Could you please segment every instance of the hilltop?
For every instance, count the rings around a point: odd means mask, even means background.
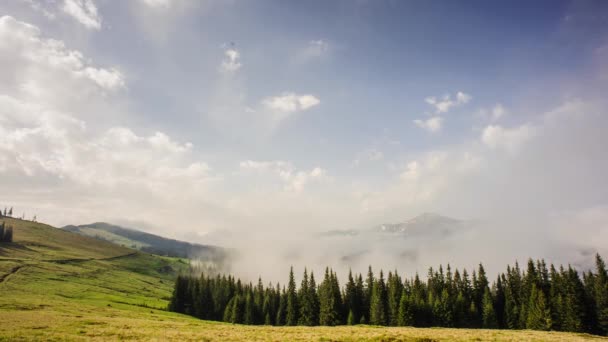
[[[222,261],[226,256],[226,251],[221,247],[192,243],[171,239],[148,233],[131,228],[127,228],[103,222],[96,222],[96,223],[81,225],[70,225],[63,227],[64,230],[86,236],[111,242],[123,246],[143,251],[148,253],[166,256],[184,258],[192,258],[215,261]]]

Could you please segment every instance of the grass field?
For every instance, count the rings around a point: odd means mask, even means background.
[[[392,328],[367,326],[343,327],[281,327],[243,326],[204,321],[164,311],[172,289],[173,277],[187,266],[186,261],[146,254],[98,240],[63,231],[43,224],[10,219],[5,220],[14,227],[14,243],[0,245],[0,341],[40,340],[160,340],[235,341],[239,340],[282,341],[569,341],[608,340],[604,338],[582,334],[527,331],[448,329]]]

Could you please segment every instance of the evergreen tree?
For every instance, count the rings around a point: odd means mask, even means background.
[[[371,265],[368,268],[367,276],[365,283],[362,310],[361,316],[363,321],[361,324],[369,323],[370,313],[371,300],[373,291],[374,280],[374,276]]]
[[[253,297],[253,294],[249,291],[248,291],[245,297],[244,311],[243,320],[243,324],[247,324],[249,325],[256,324],[255,317],[255,305]]]
[[[230,322],[234,324],[240,324],[244,323],[245,305],[245,301],[242,296],[242,294],[235,294],[237,295],[233,298],[231,312]]]
[[[188,278],[180,275],[176,279],[174,288],[173,292],[169,306],[169,310],[175,312],[181,313],[185,313],[187,304],[188,296]]]
[[[492,297],[488,287],[486,289],[483,296],[482,305],[482,327],[486,329],[494,329],[498,328],[498,324]]]
[[[603,335],[608,335],[608,273],[605,263],[598,253],[596,255],[596,275],[594,285],[595,306],[596,312],[598,331]]]
[[[414,307],[413,302],[410,296],[404,291],[403,291],[400,299],[398,317],[398,322],[397,322],[399,326],[414,326]]]
[[[11,207],[8,212],[8,216],[11,217],[13,216],[13,208]]]
[[[360,321],[361,317],[360,310],[361,312],[361,298],[356,284],[351,271],[349,271],[348,280],[345,288],[344,299],[345,309],[348,313],[348,317],[349,325],[356,324]]]
[[[550,330],[552,325],[551,320],[551,313],[546,302],[545,296],[542,290],[537,288],[536,284],[532,285],[527,312],[526,328],[536,330]]]
[[[398,325],[399,310],[400,302],[402,296],[403,288],[403,284],[401,279],[398,275],[396,270],[394,274],[389,273],[388,282],[387,284],[388,300],[389,325],[394,326]]]
[[[373,283],[373,287],[372,296],[370,300],[370,324],[377,325],[387,325],[388,321],[388,298],[382,270],[381,269],[379,279]]]
[[[276,325],[281,326],[285,325],[286,323],[287,301],[287,294],[284,288],[283,289],[280,295],[279,305],[278,305],[276,318],[275,323]]]
[[[286,322],[285,324],[288,326],[292,326],[297,325],[299,316],[299,312],[295,281],[293,271],[293,267],[291,267],[290,271],[287,295]]]
[[[342,320],[340,315],[341,297],[338,287],[337,292],[336,291],[337,280],[332,272],[330,272],[328,268],[326,268],[324,280],[319,287],[319,297],[320,307],[319,320],[321,325],[331,326],[340,325]]]
[[[311,306],[312,306],[312,312],[311,319],[312,325],[319,325],[319,314],[320,306],[319,299],[316,282],[315,280],[314,273],[311,271],[308,288]]]
[[[316,325],[315,318],[315,311],[314,298],[311,291],[309,288],[309,280],[306,268],[305,269],[300,289],[299,288],[298,298],[300,306],[300,312],[299,323],[300,325],[311,326]]]

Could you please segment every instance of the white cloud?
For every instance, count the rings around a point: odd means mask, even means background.
[[[62,8],[64,12],[73,17],[87,28],[92,29],[99,30],[101,27],[101,17],[99,16],[97,8],[93,0],[64,0]]]
[[[224,51],[225,57],[222,61],[220,67],[221,71],[229,73],[233,73],[237,71],[242,67],[242,63],[240,61],[240,55],[239,51],[233,48],[231,48]]]
[[[37,1],[39,0],[20,0],[24,3],[28,5],[31,9],[44,15],[47,19],[52,20],[56,19],[56,15],[53,13],[42,4],[44,3]]]
[[[513,153],[518,151],[524,143],[526,143],[530,138],[534,136],[536,128],[528,124],[527,124],[511,129],[506,129],[499,125],[489,125],[483,130],[481,139],[484,144],[493,149],[503,149],[509,152]]]
[[[140,0],[142,3],[152,8],[157,9],[167,9],[171,7],[174,1],[172,0]]]
[[[492,110],[492,114],[491,117],[493,121],[496,121],[505,116],[507,112],[505,107],[501,104],[496,104]]]
[[[305,171],[297,170],[290,162],[282,161],[258,161],[248,160],[240,163],[239,165],[242,170],[249,171],[254,171],[260,174],[274,174],[283,184],[283,190],[290,192],[299,193],[303,191],[306,185],[313,181],[325,179],[327,171],[319,167],[316,167],[309,171]]]
[[[90,65],[90,60],[86,59],[80,51],[67,49],[62,41],[43,38],[38,27],[15,19],[9,16],[2,16],[0,20],[0,51],[12,60],[4,61],[4,66],[8,68],[9,72],[29,75],[29,79],[21,85],[23,90],[37,90],[43,93],[53,90],[45,87],[40,87],[40,83],[49,82],[55,89],[62,84],[67,85],[72,81],[83,79],[91,81],[102,89],[112,91],[125,87],[124,75],[115,68],[108,69],[95,67]],[[76,88],[81,88],[83,84],[79,84]]]
[[[472,99],[471,95],[458,91],[454,100],[449,93],[441,98],[439,98],[432,96],[425,98],[425,102],[426,102],[434,107],[437,114],[442,113],[447,113],[451,108],[459,106],[468,103]]]
[[[417,126],[426,130],[430,132],[435,133],[440,131],[442,127],[443,119],[440,117],[433,117],[426,120],[423,120],[417,119],[413,121]]]
[[[478,109],[480,110],[474,114],[481,119],[486,120],[493,122],[497,122],[508,114],[507,110],[502,104],[498,103],[490,109],[484,108]]]
[[[275,111],[287,113],[292,113],[298,111],[304,111],[320,104],[320,100],[313,95],[308,94],[302,95],[298,95],[294,93],[289,92],[285,92],[278,96],[269,97],[262,100],[262,104],[268,109]]]

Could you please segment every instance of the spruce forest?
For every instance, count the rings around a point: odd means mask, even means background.
[[[370,267],[366,276],[349,273],[346,285],[341,288],[336,273],[326,268],[322,281],[318,285],[313,273],[305,271],[298,289],[291,268],[287,288],[279,284],[264,286],[261,278],[256,285],[244,283],[229,275],[178,276],[168,310],[194,316],[202,319],[254,325],[296,326],[326,326],[364,324],[388,326],[441,327],[500,329],[523,329],[583,332],[604,335],[608,334],[608,274],[605,263],[598,253],[595,269],[581,274],[570,266],[557,268],[553,265],[547,266],[544,260],[529,260],[525,271],[517,264],[509,266],[491,284],[482,265],[470,274],[465,270],[452,270],[450,266],[429,269],[426,281],[417,276],[403,280],[396,271],[375,275]]]

